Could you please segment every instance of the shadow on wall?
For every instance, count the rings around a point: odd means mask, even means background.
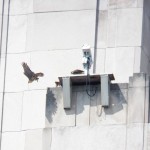
[[[57,104],[55,96],[52,90],[51,91],[49,87],[47,90],[46,101],[46,117],[51,124],[53,120],[52,116],[56,114],[58,106],[57,108]]]
[[[123,106],[124,105],[128,104],[127,103],[127,90],[125,90],[125,89],[121,91],[120,87],[116,84],[112,85],[112,87],[110,93],[110,103],[108,109],[107,106],[104,110],[106,115],[112,115],[124,109]]]
[[[63,107],[62,88],[48,88],[47,91],[46,110],[46,117],[50,124],[51,123],[53,122],[53,119],[57,119],[56,120],[61,117],[61,118],[69,115],[78,115],[84,112],[85,110],[90,113],[90,108],[93,107],[97,108],[97,109],[101,108],[101,98],[100,87],[96,87],[98,88],[96,94],[96,95],[91,98],[88,96],[85,90],[85,87],[82,87],[80,86],[72,88],[77,90],[73,90],[72,94],[71,109],[64,109]],[[116,113],[121,113],[122,115],[122,111],[126,111],[125,107],[127,107],[124,105],[127,105],[127,88],[128,87],[120,89],[122,88],[117,84],[113,84],[111,85],[110,96],[110,103],[108,109],[106,106],[103,110],[106,116],[108,115],[112,115]],[[99,113],[98,113],[98,117],[102,116]],[[99,112],[101,110],[96,110]]]

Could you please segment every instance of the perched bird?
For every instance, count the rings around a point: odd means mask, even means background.
[[[27,64],[28,63],[23,62],[22,64],[24,71],[25,76],[27,76],[29,80],[28,83],[30,83],[34,81],[34,80],[38,81],[39,78],[37,77],[43,77],[44,75],[44,74],[40,72],[38,73],[36,73],[32,72]]]
[[[72,70],[71,74],[83,74],[85,72],[82,70],[77,69],[73,71]]]
[[[59,81],[55,81],[56,87],[61,86],[61,83]]]

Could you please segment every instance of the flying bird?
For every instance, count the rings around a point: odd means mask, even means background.
[[[23,62],[22,64],[24,71],[24,75],[28,77],[29,81],[27,82],[29,83],[33,82],[35,79],[38,83],[38,79],[40,79],[37,77],[43,77],[44,75],[44,74],[40,72],[38,73],[34,73],[34,72],[30,70],[29,65],[28,67],[27,63]]]
[[[71,74],[83,74],[85,72],[82,70],[77,69],[73,71],[72,70]]]

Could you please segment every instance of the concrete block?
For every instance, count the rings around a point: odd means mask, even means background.
[[[26,47],[26,43],[27,27],[27,16],[25,15],[18,15],[16,16],[10,16],[9,23],[9,33],[8,48],[8,53],[18,53],[25,52]]]
[[[2,145],[1,149],[6,150],[11,150],[9,149],[14,150],[24,150],[25,138],[25,131],[21,131],[23,132],[6,132],[2,134],[2,142],[1,147]]]
[[[128,93],[128,120],[127,118],[128,122],[129,123],[144,123],[145,119],[144,121],[145,115],[145,87],[138,87],[134,88],[129,88]]]
[[[108,28],[107,37],[107,41],[108,47],[115,47],[116,43],[117,31],[117,13],[116,9],[112,9],[114,10],[109,10],[108,13]]]
[[[60,11],[75,10],[80,10],[91,9],[95,9],[96,7],[96,0],[87,0],[86,2],[83,0],[77,0],[79,1],[73,0],[66,0],[62,2],[61,0],[55,0],[57,1],[49,0],[38,0],[34,1],[34,12],[39,12],[54,11]]]
[[[104,69],[105,65],[104,66],[105,62],[106,49],[97,49],[96,63],[96,73],[99,74],[106,72],[105,71],[105,67]]]
[[[97,47],[100,48],[106,48],[107,46],[107,35],[108,27],[107,29],[108,23],[108,11],[106,10],[102,11],[100,11],[99,14],[99,22],[98,27],[97,40],[98,38],[97,43]]]
[[[51,129],[37,129],[35,130],[30,130],[26,131],[25,138],[25,146],[24,150],[34,150],[32,149],[41,150],[46,150],[50,149],[51,139]]]
[[[137,0],[117,0],[117,8],[128,8],[129,6],[129,8],[133,7],[137,7]]]
[[[27,45],[27,51],[46,50],[54,50],[59,49],[63,50],[68,49],[72,49],[81,48],[83,44],[87,43],[92,47],[94,47],[94,42],[93,42],[95,31],[95,10],[88,10],[84,11],[73,11],[65,12],[45,13],[37,13],[29,17],[29,25],[28,29],[27,40],[32,41],[32,43],[27,41],[30,45]],[[32,31],[31,33],[28,31]],[[34,24],[33,22],[34,19]],[[54,20],[56,21],[51,21]]]
[[[139,150],[143,149],[143,137],[144,139],[143,135],[144,137],[143,132],[143,126],[145,125],[141,124],[131,124],[127,126],[127,141],[126,145],[127,143],[126,148],[128,150],[132,150],[134,149]]]
[[[100,97],[100,93],[97,93],[96,98],[91,100],[90,117],[90,125],[101,124],[126,124],[127,104],[127,89],[122,89],[118,90],[112,90],[110,93],[110,104],[108,108],[103,108],[101,104],[101,100],[99,99]]]
[[[90,98],[87,94],[86,92],[77,92],[76,107],[76,126],[89,125],[89,121],[90,107]]]
[[[24,54],[8,54],[7,57],[6,75],[6,80],[5,91],[8,92],[16,92],[26,90],[28,89],[28,80],[26,76],[25,76],[23,72],[24,72],[23,68],[21,64],[23,63],[21,62],[25,62],[30,66],[29,60],[30,58],[30,54],[26,54],[28,53]]]
[[[82,61],[82,50],[80,49],[76,49],[78,50],[70,50],[66,51],[60,50],[44,52],[31,53],[31,67],[34,72],[39,72],[39,71],[44,73],[44,77],[41,77],[38,82],[34,82],[31,84],[29,84],[29,89],[44,89],[48,87],[55,87],[55,81],[58,81],[58,77],[67,76],[71,75],[71,71],[76,70],[74,69],[79,69],[83,70]],[[39,63],[39,58],[43,61],[40,61]],[[74,59],[77,58],[79,59]]]
[[[23,97],[23,92],[19,93],[5,93],[4,101],[4,105],[3,120],[3,132],[10,131],[19,131],[21,130],[22,118],[22,113]]]
[[[71,109],[64,109],[63,104],[62,88],[61,87],[59,88],[49,88],[47,92],[46,109],[45,120],[46,124],[46,128],[53,127],[70,126],[75,126],[75,105],[76,97],[76,93],[73,92],[72,94]]]
[[[134,8],[132,9],[118,9],[117,12],[117,18],[118,22],[117,31],[117,46],[141,46],[142,29],[142,8],[134,9]]]
[[[70,150],[77,150],[75,149],[82,150],[93,150],[91,149],[98,150],[100,149],[105,150],[124,150],[125,148],[125,143],[126,127],[123,125],[116,125],[118,126],[113,125],[111,126],[95,126],[73,127],[57,128],[53,128],[53,135],[51,149],[54,150],[61,149]],[[118,141],[120,142],[115,142]]]
[[[46,90],[35,90],[33,91],[28,91],[24,92],[23,100],[23,104],[22,121],[22,130],[31,129],[44,128],[45,126],[45,112],[46,96]]]

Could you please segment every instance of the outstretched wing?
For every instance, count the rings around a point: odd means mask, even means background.
[[[32,72],[27,64],[28,63],[23,62],[22,65],[24,70],[24,74],[28,77],[29,81],[35,74],[36,73]]]

